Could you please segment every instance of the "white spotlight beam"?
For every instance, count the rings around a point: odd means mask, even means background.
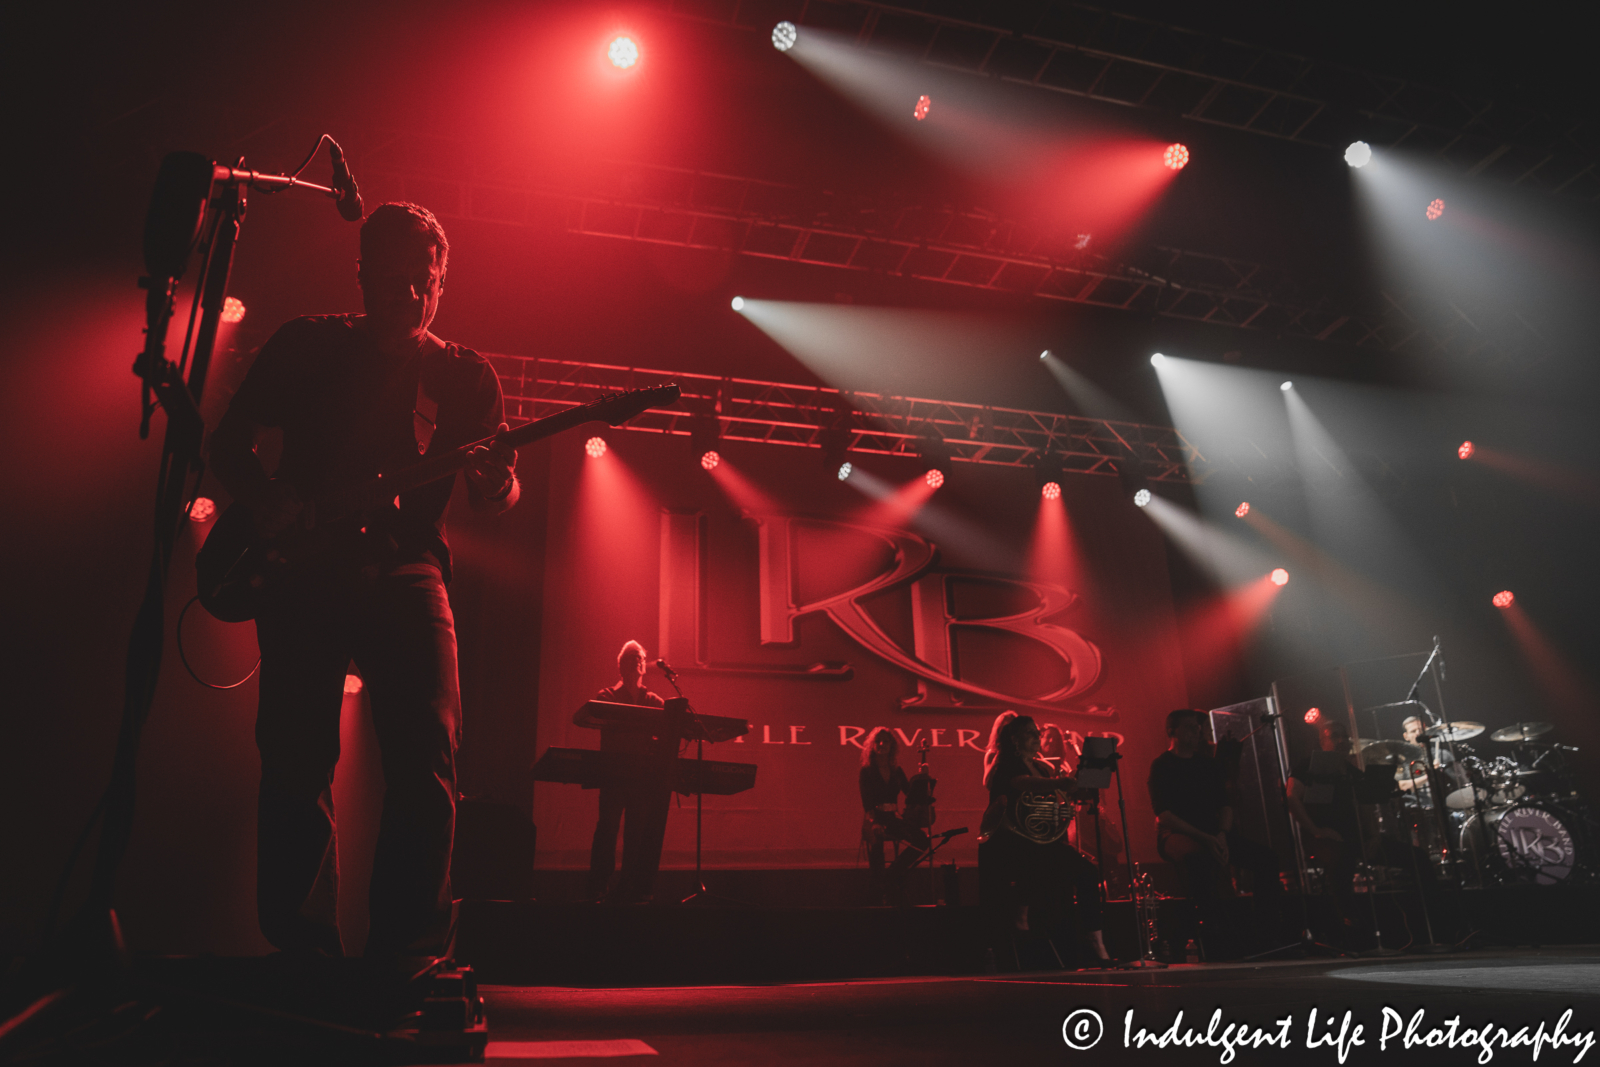
[[[453,181],[411,170],[411,161],[439,148],[401,133],[384,145],[369,167],[375,180],[402,197],[427,200],[440,218],[477,220],[547,229],[553,226],[581,235],[704,250],[855,271],[883,272],[926,281],[1278,334],[1282,336],[1414,354],[1515,362],[1535,357],[1546,345],[1525,315],[1503,314],[1487,327],[1417,293],[1389,288],[1377,293],[1370,312],[1357,314],[1332,299],[1318,297],[1289,272],[1270,265],[1169,246],[1156,246],[1158,260],[1145,269],[1122,264],[1073,245],[1072,238],[981,211],[865,204],[859,214],[812,218],[816,198],[800,187],[745,177],[607,160],[567,185]],[[962,234],[985,234],[983,241],[964,241]],[[460,158],[473,158],[470,146],[462,145]]]
[[[1484,175],[1528,189],[1594,200],[1600,193],[1595,139],[1574,134],[1572,124],[1548,112],[1253,45],[1102,8],[1092,9],[1096,30],[1091,41],[1066,40],[1037,25],[1020,34],[1017,27],[983,19],[981,6],[967,6],[965,19],[918,10],[914,1],[892,5],[872,0],[837,0],[828,7],[846,16],[835,28],[862,50],[910,52],[922,63],[938,69],[1154,111],[1259,135],[1342,151],[1350,134],[1343,113],[1361,116],[1364,135],[1382,148],[1421,142],[1439,145],[1434,156],[1463,176]],[[752,23],[751,5],[723,5],[726,16],[707,15],[705,5],[675,1],[667,6],[678,17],[771,34],[772,22]],[[1221,75],[1207,60],[1220,55],[1230,56],[1229,73]],[[1269,75],[1294,70],[1294,92]],[[1218,104],[1218,100],[1250,101],[1242,110]],[[1195,57],[1191,63],[1166,57]]]

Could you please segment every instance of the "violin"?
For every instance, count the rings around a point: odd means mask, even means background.
[[[919,770],[908,781],[904,814],[905,820],[913,826],[923,829],[931,828],[936,819],[934,788],[938,781],[929,774],[927,760],[929,740],[924,738],[919,747]]]

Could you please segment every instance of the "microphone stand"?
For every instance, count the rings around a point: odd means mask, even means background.
[[[200,407],[214,350],[250,185],[275,190],[300,186],[337,196],[337,191],[287,176],[269,175],[216,164],[198,153],[174,152],[164,158],[147,213],[144,240],[146,319],[144,343],[131,368],[141,385],[140,439],[148,438],[155,409],[164,410],[166,423],[157,475],[153,544],[144,593],[127,644],[122,711],[110,780],[73,847],[55,891],[43,945],[35,961],[36,987],[55,989],[10,1020],[0,1020],[0,1037],[15,1031],[12,1023],[34,1022],[70,1002],[73,988],[88,989],[83,980],[125,970],[129,959],[113,903],[115,880],[132,838],[140,740],[154,702],[164,650],[167,579],[181,526],[203,478],[205,427]],[[197,300],[198,322],[191,344],[187,337],[177,362],[167,357],[167,341],[181,279],[195,250],[205,253]],[[64,929],[56,927],[72,875],[97,822],[101,829],[86,897]]]
[[[696,825],[695,863],[696,889],[680,901],[681,904],[743,903],[712,894],[704,884],[702,861],[704,776],[703,767],[703,749],[705,733],[691,704],[686,704],[686,710],[694,726],[696,749],[695,789]],[[658,661],[657,665],[681,699],[689,700],[678,684],[677,675],[664,661]]]
[[[1165,969],[1168,965],[1155,958],[1151,946],[1151,938],[1146,936],[1141,921],[1141,889],[1147,893],[1153,893],[1155,889],[1146,882],[1142,888],[1136,876],[1132,859],[1131,833],[1126,814],[1125,799],[1120,771],[1120,764],[1123,758],[1121,752],[1113,751],[1109,758],[1117,785],[1118,801],[1124,844],[1126,869],[1130,886],[1130,896],[1133,902],[1132,915],[1136,945],[1144,945],[1139,958],[1128,962],[1124,966],[1130,969]]]

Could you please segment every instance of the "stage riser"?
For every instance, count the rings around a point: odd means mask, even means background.
[[[462,904],[458,957],[491,983],[608,986],[790,982],[926,975],[982,974],[991,969],[1054,969],[1048,946],[1024,941],[1014,950],[1003,929],[995,931],[977,905],[907,907],[686,907],[667,905],[629,907],[467,901]],[[1473,933],[1472,946],[1600,943],[1600,886],[1558,886],[1468,890],[1446,895],[1431,914],[1435,942],[1452,945]],[[1260,926],[1251,899],[1218,900],[1204,938],[1208,962],[1232,959],[1277,946],[1277,934]],[[1380,893],[1374,899],[1385,946],[1396,949],[1427,941],[1419,899],[1406,894]],[[1130,905],[1124,901],[1106,907],[1105,939],[1114,956],[1137,955]],[[1159,954],[1181,962],[1184,900],[1163,900],[1159,915]],[[1324,940],[1338,940],[1342,928],[1331,897],[1310,897],[1305,903],[1314,931]],[[1081,946],[1070,932],[1054,942],[1066,965],[1088,965]],[[1371,929],[1368,897],[1355,894],[1353,915],[1357,928]],[[1356,932],[1342,948],[1370,948]],[[1289,918],[1298,921],[1301,900],[1291,896]]]

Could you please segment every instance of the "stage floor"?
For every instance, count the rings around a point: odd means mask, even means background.
[[[988,977],[919,978],[787,985],[601,989],[487,986],[490,1063],[576,1064],[622,1056],[625,1062],[702,1067],[754,1064],[1158,1064],[1531,1063],[1544,1024],[1537,1063],[1600,1062],[1600,1052],[1585,1052],[1600,1024],[1600,945],[1416,957],[1180,966],[1151,971],[1080,971]],[[1224,1047],[1125,1047],[1125,1013],[1133,1011],[1131,1033],[1167,1034],[1180,1011],[1179,1036],[1191,1026],[1202,1039],[1216,1010],[1221,1010],[1216,1038],[1240,1021],[1265,1031],[1274,1043],[1227,1052]],[[1462,1036],[1491,1024],[1492,1059]],[[1068,1036],[1087,1048],[1073,1050],[1062,1035],[1069,1016]],[[1308,1022],[1314,1008],[1317,1017],[1308,1048]]]

